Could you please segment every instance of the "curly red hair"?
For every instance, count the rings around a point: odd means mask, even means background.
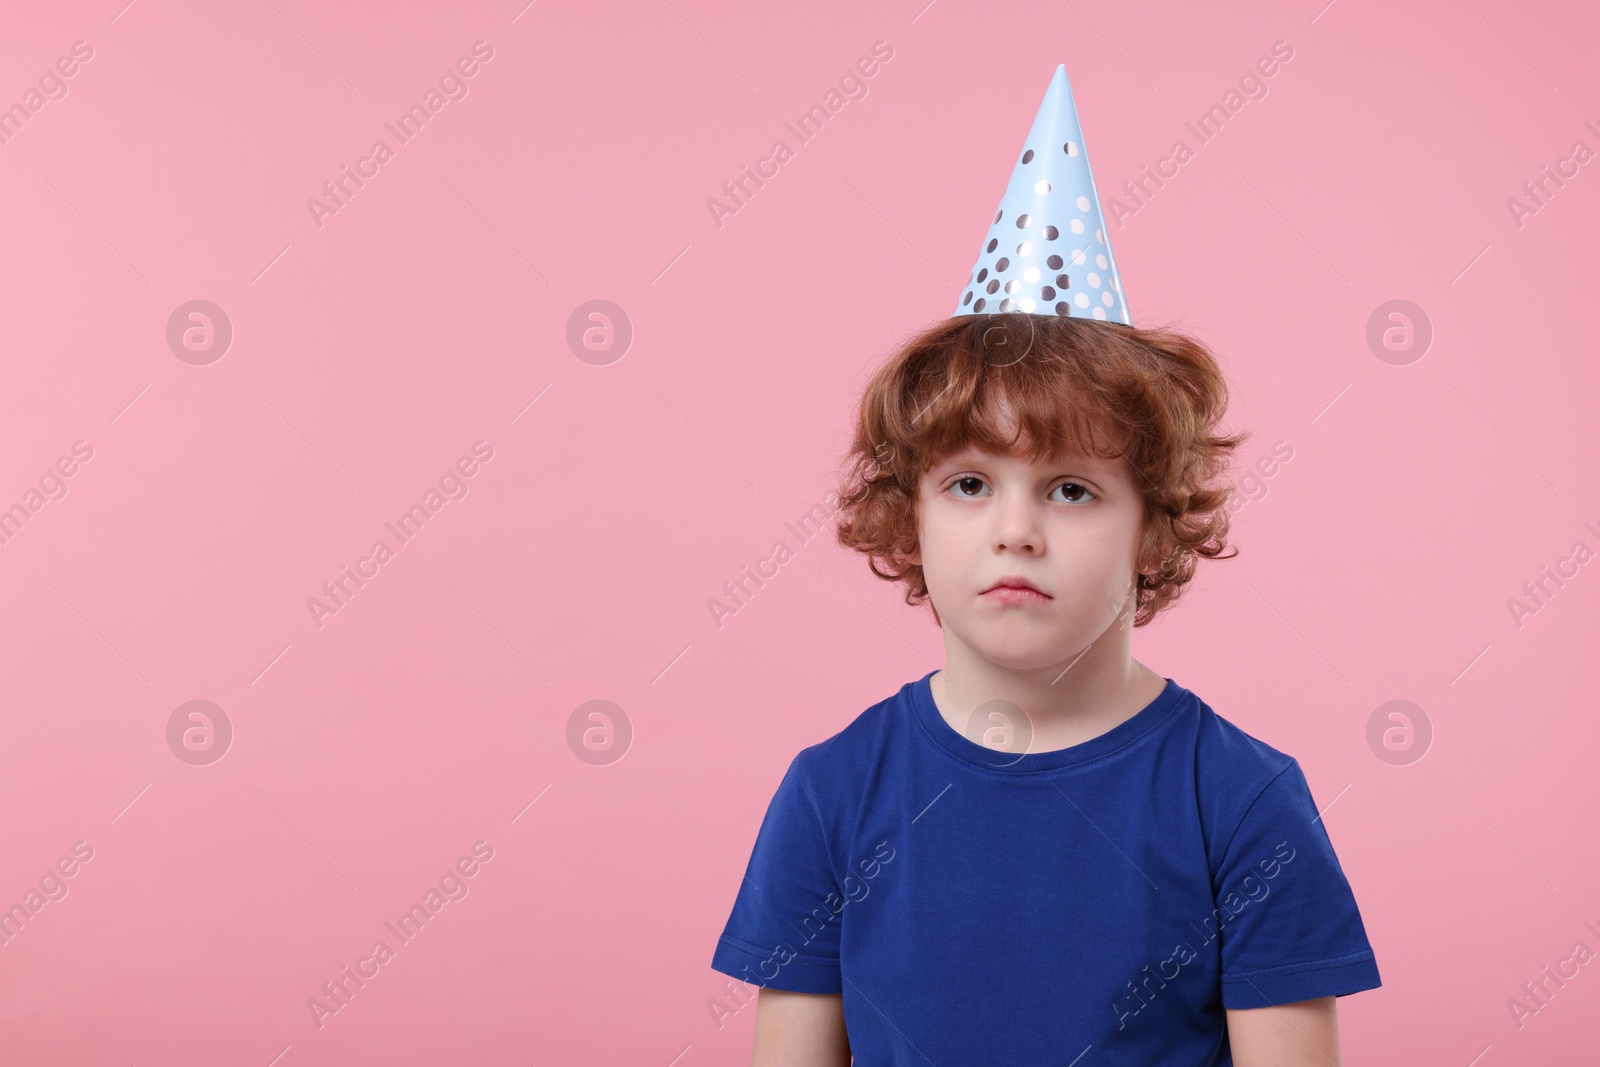
[[[1041,462],[1067,453],[1127,459],[1145,502],[1135,626],[1145,625],[1176,598],[1193,576],[1198,557],[1225,558],[1230,485],[1220,481],[1233,451],[1248,434],[1222,435],[1215,430],[1227,406],[1227,384],[1216,358],[1202,343],[1170,327],[1139,328],[1093,319],[1008,313],[956,316],[928,328],[900,347],[876,372],[861,397],[856,428],[839,491],[838,542],[867,556],[872,573],[885,580],[906,583],[906,603],[916,605],[929,600],[922,567],[909,561],[918,544],[917,500],[921,476],[940,458],[967,446]]]

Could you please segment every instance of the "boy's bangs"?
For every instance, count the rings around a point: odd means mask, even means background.
[[[992,325],[983,329],[972,346],[952,345],[927,367],[917,384],[904,398],[904,418],[886,420],[889,425],[911,428],[898,452],[917,457],[923,471],[941,457],[970,447],[993,454],[1015,455],[1037,463],[1073,456],[1127,457],[1128,435],[1072,363],[1041,344],[1031,331],[1019,338],[1018,329]]]

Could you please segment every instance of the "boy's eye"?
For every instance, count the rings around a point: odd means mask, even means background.
[[[955,480],[949,488],[959,498],[971,500],[986,483],[982,478],[975,476],[964,476]],[[1094,499],[1094,494],[1080,483],[1069,481],[1060,484],[1052,490],[1052,494],[1058,491],[1065,491],[1065,503],[1079,503]]]
[[[1078,483],[1072,482],[1066,482],[1056,487],[1057,490],[1076,491],[1076,494],[1067,502],[1076,503],[1084,499],[1094,499],[1094,494],[1084,486]]]
[[[984,484],[982,479],[972,476],[968,476],[957,479],[950,488],[957,490],[956,495],[960,498],[969,496],[966,490],[974,485],[981,486]]]

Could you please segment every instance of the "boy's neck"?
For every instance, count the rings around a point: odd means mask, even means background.
[[[1020,753],[1054,751],[1080,744],[1104,733],[1137,714],[1165,689],[1165,677],[1129,656],[1126,647],[1112,647],[1099,656],[1094,648],[1064,662],[1035,669],[1020,670],[993,664],[959,642],[947,639],[947,665],[930,679],[930,691],[939,713],[954,730],[984,744],[984,723],[974,722],[974,713],[982,706],[998,700],[1023,709],[1026,726],[1019,731]]]

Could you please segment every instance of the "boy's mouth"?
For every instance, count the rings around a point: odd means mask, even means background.
[[[1025,579],[1019,576],[1005,576],[980,595],[1006,603],[1018,604],[1047,602],[1052,598]]]

